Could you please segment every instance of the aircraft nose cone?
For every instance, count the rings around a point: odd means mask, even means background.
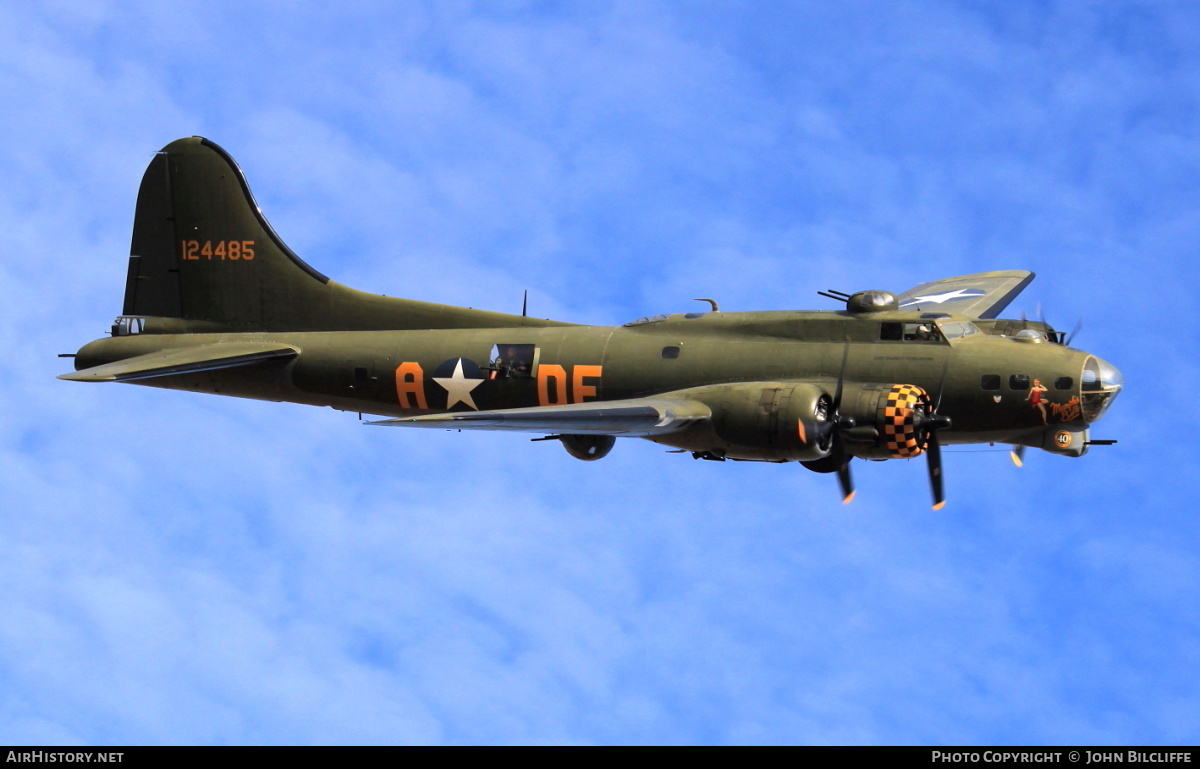
[[[1081,397],[1084,420],[1090,423],[1096,421],[1104,414],[1124,385],[1123,375],[1115,366],[1095,356],[1089,356],[1085,363],[1081,383]]]

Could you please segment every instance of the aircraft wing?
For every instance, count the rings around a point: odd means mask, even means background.
[[[213,344],[159,351],[61,375],[59,379],[78,381],[129,381],[242,366],[267,360],[296,357],[300,351],[296,347],[274,343],[248,342],[221,342]]]
[[[372,425],[456,429],[504,430],[552,434],[605,435],[629,437],[642,437],[675,432],[711,417],[711,408],[699,401],[685,398],[648,397],[632,399],[486,411],[451,412],[368,422]]]
[[[976,273],[937,280],[919,285],[897,296],[900,309],[932,311],[944,311],[984,319],[995,318],[1035,277],[1034,272],[1019,270],[1007,270]]]

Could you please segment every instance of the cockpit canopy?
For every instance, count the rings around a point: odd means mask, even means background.
[[[955,340],[965,336],[982,333],[972,322],[965,320],[951,320],[943,314],[927,314],[921,316],[920,320],[907,322],[893,321],[886,321],[881,324],[880,340],[896,341],[941,342],[945,340]]]

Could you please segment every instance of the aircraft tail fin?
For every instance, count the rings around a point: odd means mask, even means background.
[[[123,312],[127,316],[147,316],[181,319],[197,330],[260,331],[319,331],[560,325],[511,315],[368,294],[337,284],[304,262],[290,250],[262,215],[237,164],[220,146],[199,136],[173,141],[155,155],[143,178],[137,201]]]
[[[291,252],[261,214],[236,163],[222,148],[198,136],[174,141],[154,156],[143,178],[136,207],[123,315],[164,317],[213,322],[228,327],[250,330],[272,330],[289,326],[307,327],[328,319],[330,281]]]

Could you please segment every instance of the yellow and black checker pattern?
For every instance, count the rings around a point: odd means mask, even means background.
[[[900,458],[914,457],[922,453],[923,449],[919,442],[914,422],[914,412],[920,406],[928,407],[929,399],[925,390],[914,385],[901,384],[892,386],[886,396],[883,411],[883,436],[884,446],[893,457]]]

